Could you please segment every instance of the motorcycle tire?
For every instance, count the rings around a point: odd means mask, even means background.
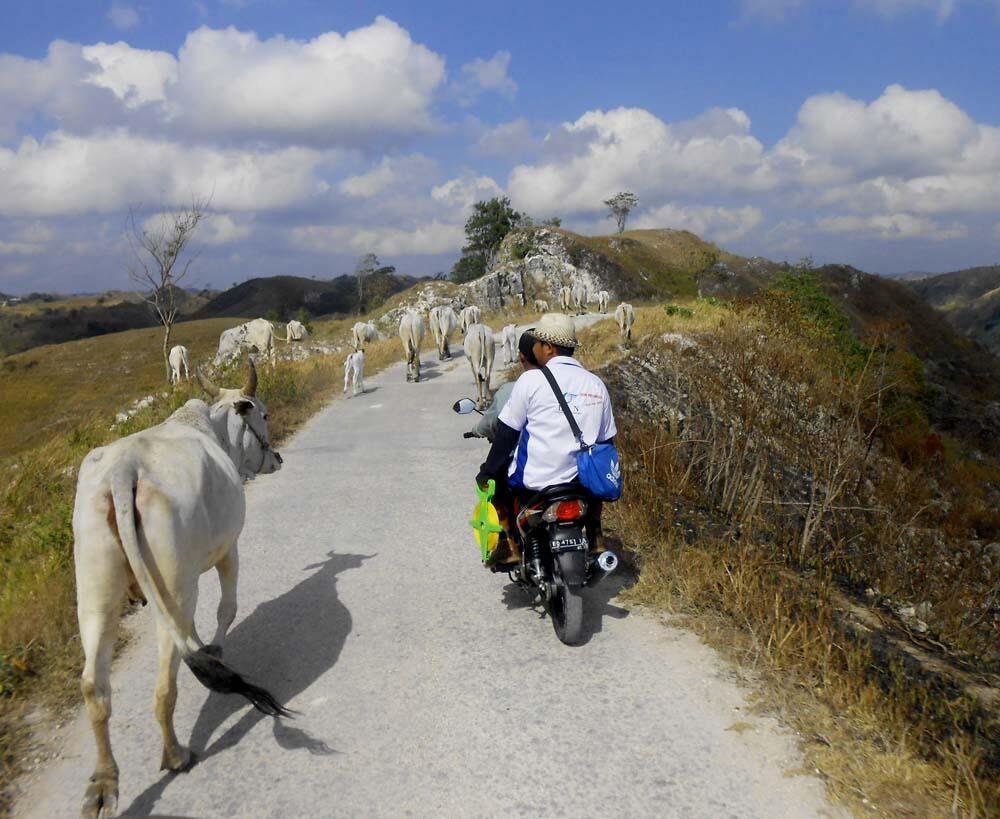
[[[577,645],[582,641],[583,619],[583,598],[582,589],[560,585],[556,594],[549,603],[549,612],[555,632],[560,641],[567,645]]]

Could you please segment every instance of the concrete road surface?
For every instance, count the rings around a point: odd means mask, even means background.
[[[449,410],[455,399],[473,393],[470,369],[463,358],[439,365],[433,352],[423,353],[425,381],[408,385],[401,365],[366,380],[367,394],[330,404],[282,448],[283,471],[248,486],[248,520],[241,542],[240,612],[225,647],[226,659],[300,713],[291,721],[265,718],[240,699],[207,693],[182,666],[176,720],[178,733],[199,759],[187,774],[161,774],[159,732],[152,711],[157,646],[149,607],[128,621],[137,637],[114,667],[112,740],[121,771],[119,811],[126,816],[241,817],[495,816],[640,817],[801,817],[834,815],[818,779],[793,774],[802,764],[793,740],[769,720],[753,715],[721,662],[693,636],[617,604],[615,582],[587,591],[587,643],[574,649],[559,643],[551,626],[505,578],[482,569],[468,522],[474,502],[472,481],[487,444],[461,437],[474,421]],[[65,732],[58,758],[37,774],[16,806],[16,815],[49,818],[76,815],[96,754],[83,712]],[[205,638],[212,634],[218,586],[213,571],[202,578],[198,628]]]

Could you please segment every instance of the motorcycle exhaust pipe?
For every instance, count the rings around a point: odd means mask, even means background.
[[[595,561],[592,574],[587,583],[588,586],[595,586],[618,568],[619,562],[618,556],[613,551],[604,551],[599,554]]]

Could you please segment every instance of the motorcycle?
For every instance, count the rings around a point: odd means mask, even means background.
[[[585,526],[589,497],[579,484],[565,484],[546,488],[530,498],[517,512],[512,530],[506,533],[517,543],[520,559],[507,570],[510,580],[533,595],[533,603],[542,605],[550,618],[557,637],[567,645],[579,644],[583,636],[584,588],[596,585],[616,570],[619,564],[618,556],[612,550],[591,554]],[[473,399],[464,398],[454,404],[453,410],[461,415],[479,411]],[[466,433],[464,437],[476,437]]]

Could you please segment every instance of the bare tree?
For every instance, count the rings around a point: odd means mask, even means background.
[[[638,204],[638,198],[634,193],[628,192],[620,192],[602,203],[610,209],[609,217],[616,219],[619,234],[623,233],[628,215]]]
[[[163,354],[166,377],[170,379],[169,353],[171,332],[179,307],[177,296],[178,285],[186,276],[194,259],[190,256],[181,263],[181,258],[198,225],[204,216],[209,202],[207,198],[192,199],[191,206],[162,214],[154,226],[139,224],[137,220],[137,208],[130,208],[126,235],[134,257],[128,271],[131,279],[144,289],[151,288],[143,297],[155,310],[164,328]]]

